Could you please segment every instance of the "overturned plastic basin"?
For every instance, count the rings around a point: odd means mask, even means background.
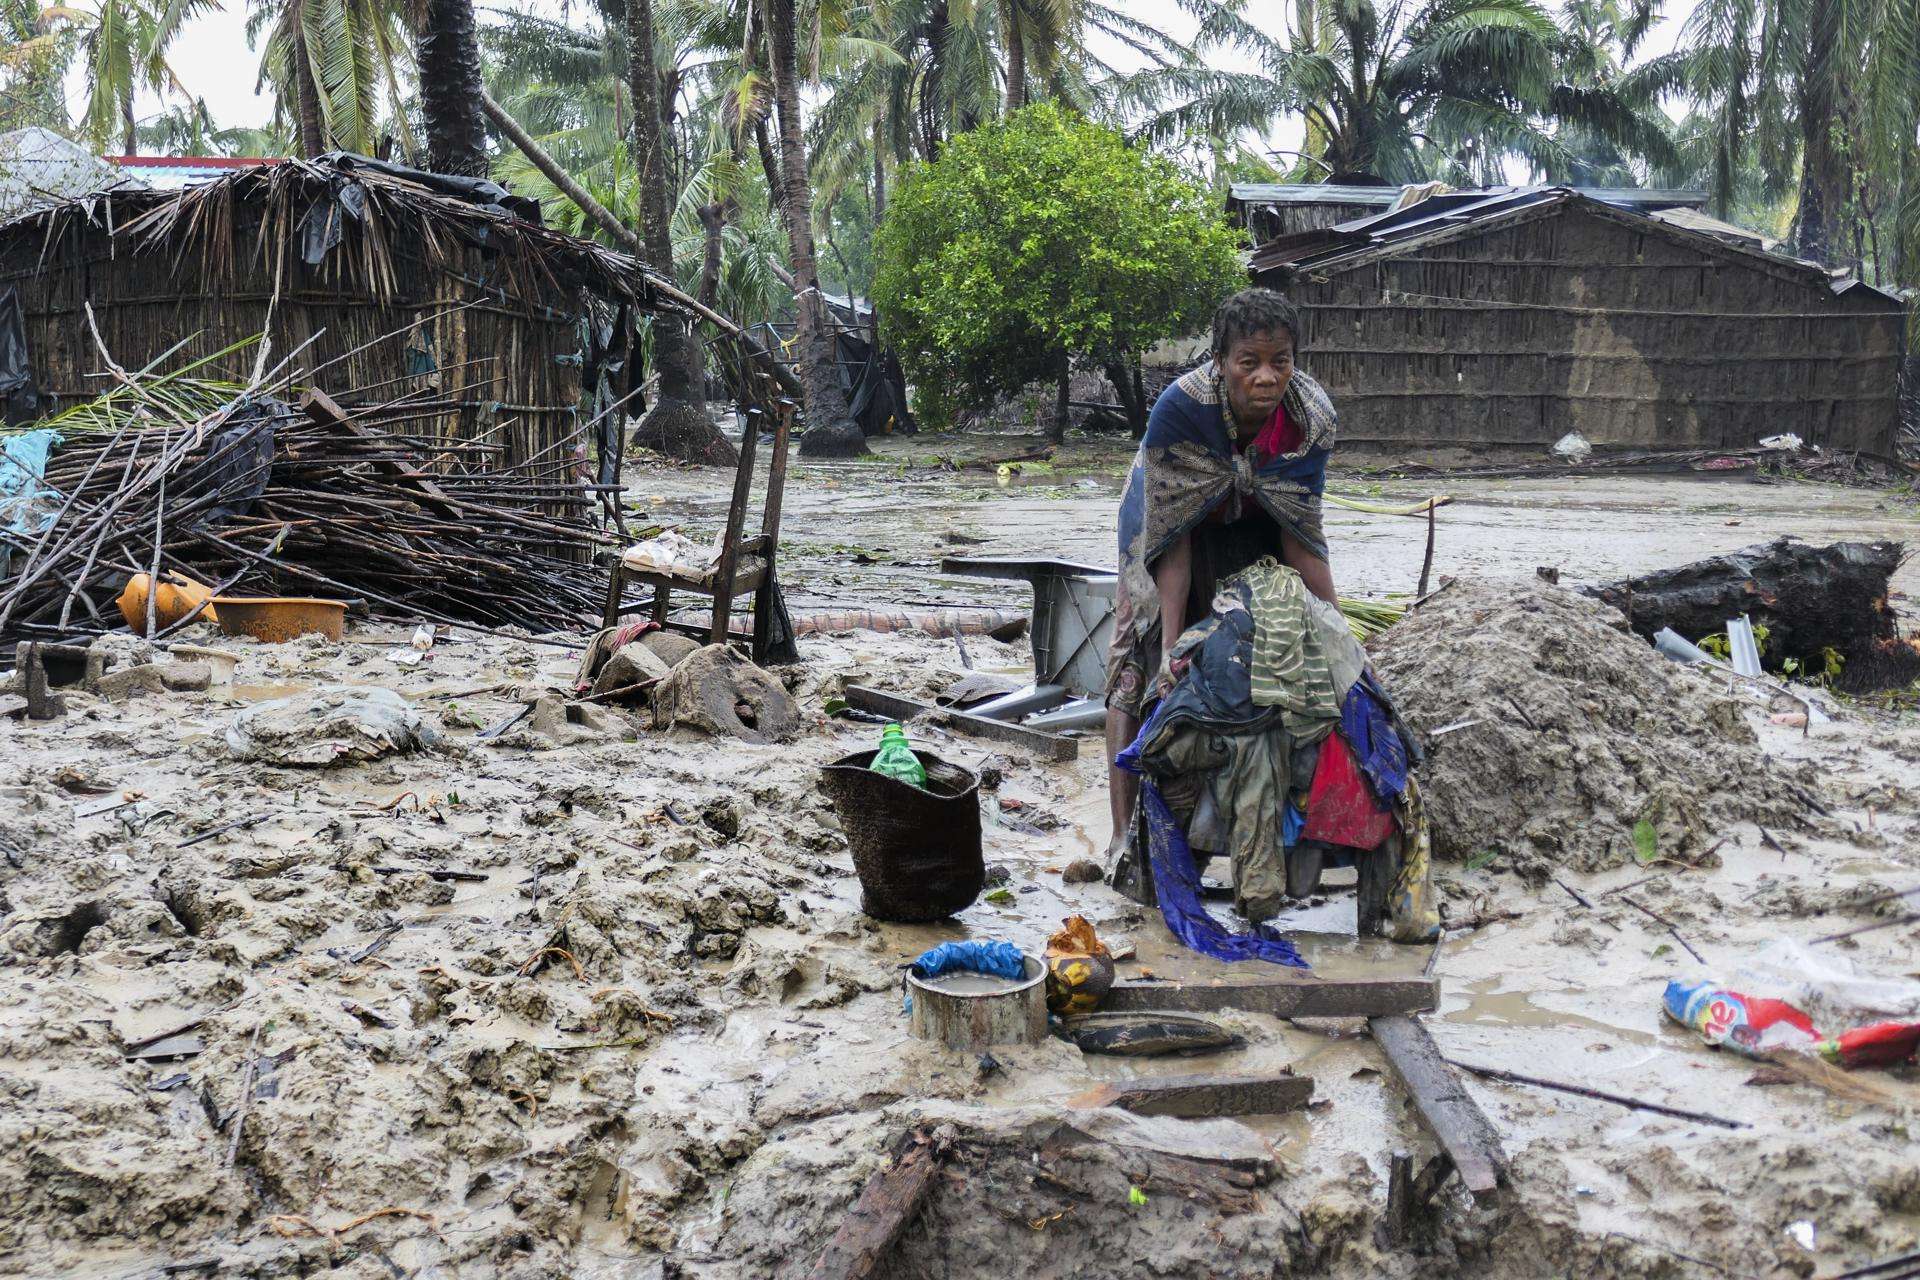
[[[342,640],[347,605],[343,601],[293,597],[240,597],[218,596],[212,601],[222,633],[234,636],[251,636],[265,643],[282,643],[306,634],[318,634],[334,642]]]
[[[923,979],[909,971],[905,981],[911,996],[910,1033],[917,1038],[939,1041],[959,1050],[977,1051],[996,1044],[1037,1044],[1048,1034],[1044,966],[1033,956],[1023,956],[1023,976],[1012,979],[959,969]]]

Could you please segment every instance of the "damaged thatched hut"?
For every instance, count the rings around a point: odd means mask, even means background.
[[[1443,194],[1393,212],[1274,238],[1254,252],[1255,280],[1289,293],[1302,312],[1307,366],[1337,399],[1344,443],[1411,449],[1457,446],[1547,447],[1574,430],[1599,449],[1676,450],[1739,448],[1783,432],[1827,448],[1891,454],[1897,422],[1896,387],[1904,346],[1903,303],[1858,281],[1836,280],[1827,271],[1558,187]]]
[[[99,395],[111,360],[125,368],[180,364],[267,334],[269,368],[290,357],[345,406],[408,397],[409,434],[440,440],[485,441],[507,465],[554,450],[608,404],[633,392],[635,325],[642,313],[690,309],[690,300],[628,256],[541,226],[538,205],[485,180],[450,178],[340,154],[314,162],[290,160],[248,167],[182,191],[118,191],[71,201],[0,225],[0,332],[15,327],[24,341],[24,371],[42,413]],[[197,375],[247,382],[260,352],[247,346],[222,357]],[[609,413],[603,425],[616,430],[621,414]]]

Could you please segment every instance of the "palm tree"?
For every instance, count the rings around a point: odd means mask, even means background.
[[[852,417],[845,392],[840,382],[825,304],[819,288],[813,229],[813,202],[801,113],[796,38],[795,0],[760,0],[767,33],[778,123],[782,211],[788,227],[789,259],[796,284],[798,371],[805,393],[809,428],[801,443],[802,454],[849,456],[867,452],[863,433]]]
[[[1664,140],[1633,103],[1608,86],[1575,84],[1562,68],[1567,41],[1537,0],[1398,0],[1384,7],[1371,0],[1301,0],[1285,38],[1269,36],[1223,5],[1203,12],[1199,41],[1235,45],[1257,56],[1261,70],[1243,73],[1203,68],[1171,68],[1129,81],[1117,95],[1123,105],[1152,112],[1142,132],[1157,142],[1185,136],[1229,140],[1249,130],[1262,131],[1281,115],[1299,111],[1306,120],[1305,156],[1330,168],[1335,179],[1352,175],[1403,183],[1439,177],[1456,182],[1501,182],[1507,157],[1523,157],[1541,174],[1557,177],[1571,173],[1576,159],[1564,131],[1658,152]]]
[[[409,157],[418,154],[400,95],[412,62],[400,0],[251,0],[247,39],[262,52],[260,83],[271,86],[275,97],[277,121],[291,124],[302,155],[311,157],[336,148],[372,155],[390,133]]]
[[[65,131],[68,121],[62,79],[78,41],[70,25],[42,12],[35,0],[0,0],[0,132],[33,125]]]
[[[135,154],[139,143],[133,108],[136,92],[142,88],[162,93],[170,91],[189,96],[167,59],[167,50],[187,20],[215,6],[212,0],[97,0],[93,7],[56,5],[40,13],[40,25],[66,23],[80,32],[78,52],[83,63],[88,95],[79,126],[93,145],[104,149],[116,137],[123,154]]]
[[[1700,106],[1701,148],[1712,156],[1706,172],[1717,208],[1735,198],[1743,158],[1758,159],[1770,194],[1784,194],[1797,181],[1798,195],[1791,240],[1797,252],[1823,262],[1840,256],[1871,263],[1901,282],[1920,260],[1920,181],[1913,152],[1920,125],[1920,14],[1908,0],[1702,0],[1686,26],[1684,52],[1675,59]]]
[[[427,141],[427,167],[433,171],[466,176],[485,176],[488,166],[484,117],[480,105],[482,79],[472,0],[425,0],[425,15],[416,46],[421,110]]]

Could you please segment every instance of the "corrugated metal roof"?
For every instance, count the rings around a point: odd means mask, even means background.
[[[1401,187],[1396,185],[1382,186],[1366,186],[1323,184],[1263,184],[1235,183],[1230,186],[1230,198],[1237,202],[1252,204],[1335,203],[1376,204],[1384,208],[1400,196]]]
[[[1497,190],[1444,193],[1402,209],[1274,239],[1255,251],[1251,265],[1255,274],[1282,269],[1293,273],[1343,270],[1396,252],[1457,228],[1486,224],[1487,228],[1533,210],[1568,203],[1585,203],[1594,213],[1644,226],[1670,238],[1689,242],[1707,254],[1747,262],[1759,269],[1803,279],[1815,286],[1827,284],[1830,276],[1822,266],[1735,243],[1707,231],[1676,224],[1682,220],[1658,218],[1648,211],[1608,204],[1571,188],[1509,188]],[[1835,294],[1871,288],[1855,280],[1832,282]],[[1899,300],[1879,290],[1871,290],[1897,306]]]
[[[104,156],[108,162],[136,176],[152,189],[165,191],[180,190],[229,175],[237,170],[279,163],[278,158],[206,156],[139,156]]]
[[[1245,205],[1278,204],[1357,204],[1386,208],[1395,203],[1404,188],[1397,186],[1367,186],[1324,184],[1265,184],[1237,183],[1230,186],[1230,202]],[[1706,202],[1705,193],[1688,189],[1592,188],[1570,188],[1589,198],[1618,206],[1640,209],[1671,208],[1703,208]],[[1558,189],[1551,187],[1496,187],[1476,189],[1479,194]],[[1453,194],[1476,194],[1473,189]]]

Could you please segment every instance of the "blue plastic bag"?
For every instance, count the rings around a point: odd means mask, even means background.
[[[925,952],[913,962],[911,968],[915,976],[923,980],[954,971],[971,971],[1005,979],[1018,979],[1024,975],[1024,956],[1014,944],[1004,941],[955,941],[941,944]]]

